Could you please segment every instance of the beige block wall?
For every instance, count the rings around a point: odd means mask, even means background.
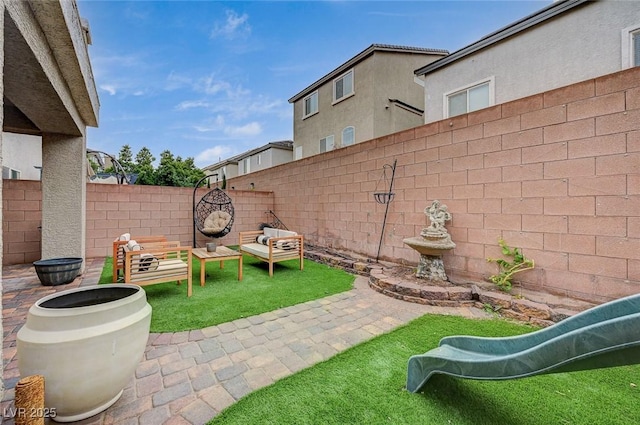
[[[383,166],[397,160],[394,192],[379,258],[414,265],[418,264],[418,254],[402,243],[403,238],[415,236],[429,223],[422,210],[435,199],[447,204],[454,218],[446,225],[458,247],[445,257],[445,266],[453,280],[480,280],[497,271],[485,258],[500,256],[497,239],[502,236],[510,246],[518,246],[536,262],[536,268],[519,276],[525,286],[600,302],[640,291],[640,101],[640,68],[635,68],[405,131],[229,180],[228,187],[246,188],[253,181],[256,191],[228,190],[237,212],[234,230],[222,243],[235,244],[237,231],[252,229],[267,219],[263,211],[272,209],[289,228],[300,232],[311,243],[353,251],[375,259],[386,206],[375,203],[372,193],[387,190],[381,180]],[[189,244],[191,240],[192,189],[136,186],[87,185],[87,257],[107,255],[112,240],[124,231],[145,234],[163,233]],[[4,264],[32,261],[36,246],[39,182],[5,182],[3,224],[5,231]],[[200,189],[196,200],[207,190]]]
[[[140,235],[165,235],[171,240],[177,240],[188,246],[193,244],[193,188],[146,186],[135,186],[87,184],[87,257],[99,257],[111,254],[112,241],[121,234],[127,232],[133,236]],[[218,242],[227,245],[237,245],[239,231],[257,229],[259,223],[265,220],[265,212],[273,208],[273,194],[269,192],[231,190],[227,191],[233,202],[235,213],[234,225],[231,232]],[[210,240],[196,231],[197,246],[202,246]],[[195,198],[196,204],[209,189],[203,188],[197,191]]]
[[[32,262],[40,259],[40,242],[41,234],[40,227],[42,219],[41,209],[42,205],[41,181],[19,180],[3,180],[3,265],[19,264]]]
[[[445,266],[453,279],[482,279],[496,272],[495,266],[485,259],[501,255],[496,240],[502,236],[509,245],[523,248],[526,255],[536,261],[536,269],[519,276],[526,286],[598,301],[635,293],[640,290],[640,103],[640,68],[635,68],[423,126],[231,180],[229,184],[241,187],[253,180],[256,189],[274,191],[274,204],[288,226],[297,230],[313,243],[357,252],[375,259],[383,221],[384,207],[373,200],[373,191],[385,189],[380,181],[383,166],[398,161],[394,186],[395,198],[390,205],[380,258],[417,265],[419,255],[402,243],[403,238],[417,235],[428,222],[422,210],[436,198],[447,204],[454,217],[447,225],[457,248],[445,258]]]
[[[193,188],[114,185],[87,183],[87,223],[86,258],[110,256],[113,239],[126,232],[134,235],[165,235],[172,240],[177,240],[188,246],[192,246],[193,236],[192,218],[193,204]],[[40,181],[4,180],[3,210],[4,250],[3,265],[28,263],[40,259],[40,234],[42,194]],[[238,232],[242,230],[255,230],[267,217],[265,212],[273,209],[273,192],[229,190],[235,210],[233,231],[219,241],[227,246],[237,244]],[[202,247],[209,240],[196,230],[197,245]],[[202,188],[196,192],[196,204],[208,189]]]

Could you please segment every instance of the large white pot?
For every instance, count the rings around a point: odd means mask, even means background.
[[[17,334],[18,366],[22,377],[33,375],[43,375],[45,380],[45,404],[49,412],[57,414],[54,420],[61,422],[79,421],[101,412],[117,401],[142,358],[148,339],[152,309],[141,286],[127,284],[107,284],[73,289],[60,292],[41,298],[29,310],[26,323]]]

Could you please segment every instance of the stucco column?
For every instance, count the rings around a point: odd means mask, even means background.
[[[85,257],[86,211],[86,138],[59,134],[49,134],[45,133],[42,137],[42,243],[41,255],[43,259],[58,257]]]

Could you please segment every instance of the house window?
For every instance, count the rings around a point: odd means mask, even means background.
[[[451,117],[471,112],[490,106],[493,101],[493,79],[477,83],[445,94],[445,116]]]
[[[251,173],[250,172],[250,157],[244,159],[246,160],[244,161],[245,165],[245,174]]]
[[[640,23],[622,30],[622,69],[640,66]]]
[[[262,161],[261,160],[261,154],[258,154],[257,157],[257,164],[260,165],[261,165]]]
[[[333,84],[334,88],[333,92],[334,94],[334,102],[337,102],[349,96],[353,95],[354,91],[353,76],[353,70],[351,70],[346,73],[335,79]]]
[[[318,112],[318,92],[316,91],[303,99],[303,109],[304,107],[303,115],[303,119]]]
[[[297,146],[296,148],[295,146],[294,156],[294,160],[297,160],[302,159],[303,150],[303,146]]]
[[[2,175],[3,179],[20,179],[20,172],[19,170],[11,169],[13,168],[3,166],[2,169]]]
[[[354,144],[354,140],[355,130],[353,126],[347,126],[342,132],[342,146],[348,146]]]
[[[332,135],[324,138],[320,140],[320,153],[326,152],[330,151],[334,149],[334,136]]]

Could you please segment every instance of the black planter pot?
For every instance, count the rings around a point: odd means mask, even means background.
[[[83,259],[76,257],[67,257],[65,258],[57,258],[38,260],[33,263],[37,274],[42,284],[46,286],[52,286],[64,284],[72,282],[79,274]]]

